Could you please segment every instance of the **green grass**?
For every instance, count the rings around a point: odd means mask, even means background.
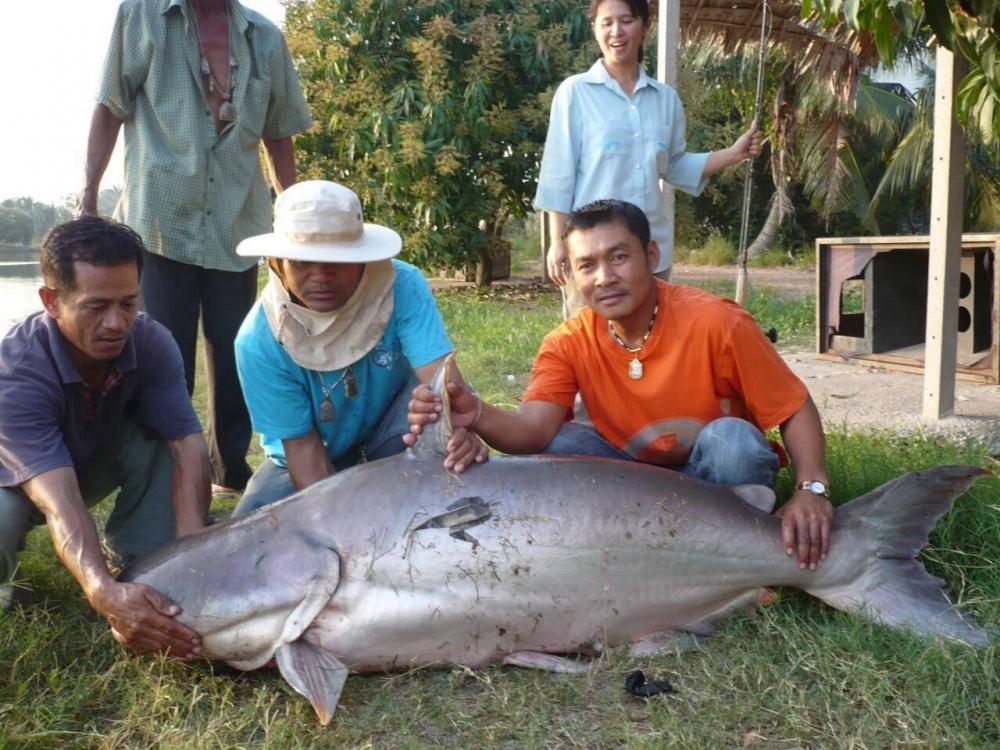
[[[517,276],[540,275],[541,261],[539,214],[532,214],[531,217],[509,224],[504,236],[511,244],[511,274]]]
[[[738,247],[731,241],[717,232],[710,232],[700,246],[691,246],[679,240],[674,249],[674,262],[688,264],[710,266],[722,266],[735,264],[738,260]],[[810,248],[790,248],[776,244],[748,262],[751,267],[766,268],[782,267],[803,268],[810,268],[815,260]]]
[[[790,296],[767,286],[758,286],[750,285],[746,308],[756,319],[763,329],[775,328],[779,336],[778,347],[801,346],[814,338],[815,316],[815,294],[811,292],[798,296]],[[716,279],[691,284],[723,297],[731,299],[735,296],[735,279]]]
[[[561,321],[561,298],[557,289],[550,287],[544,288],[529,287],[527,291],[496,288],[483,291],[461,289],[437,292],[436,298],[456,350],[460,369],[488,402],[515,407],[528,381],[533,359],[543,336]]]
[[[494,748],[994,748],[1000,746],[1000,684],[998,646],[980,650],[914,638],[835,611],[799,592],[782,590],[776,604],[731,618],[696,650],[679,655],[633,660],[619,649],[603,655],[584,676],[555,675],[511,668],[421,670],[349,678],[331,728],[319,727],[307,702],[291,690],[272,669],[243,674],[225,666],[131,657],[112,641],[103,622],[87,607],[71,577],[56,564],[46,530],[33,531],[22,559],[24,575],[34,586],[36,602],[0,617],[0,748]],[[513,405],[524,386],[539,339],[558,319],[558,294],[462,290],[437,295],[465,375],[491,400]],[[1000,481],[981,480],[938,525],[922,558],[930,571],[946,580],[951,590],[984,624],[1000,625]],[[984,447],[918,436],[903,439],[887,433],[848,434],[834,431],[829,437],[828,455],[835,502],[845,502],[906,471],[948,463],[993,464]],[[676,695],[641,701],[622,691],[624,675],[634,667],[675,684]],[[777,310],[777,295],[761,293],[765,312]],[[777,488],[782,498],[790,492],[790,480],[783,474]]]
[[[787,267],[808,269],[814,265],[814,255],[810,248],[802,248],[792,249],[782,246],[772,246],[750,261],[750,266],[770,268],[777,267]]]

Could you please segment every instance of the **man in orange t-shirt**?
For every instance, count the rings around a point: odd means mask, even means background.
[[[507,453],[561,453],[598,455],[662,465],[705,480],[727,484],[772,484],[780,464],[778,455],[762,431],[778,426],[794,468],[797,491],[779,511],[787,553],[797,555],[800,567],[814,569],[827,553],[833,512],[828,496],[822,425],[815,406],[802,382],[792,373],[748,313],[730,301],[699,290],[660,281],[653,274],[660,254],[643,211],[628,202],[605,200],[589,204],[570,214],[563,230],[574,280],[588,307],[544,337],[522,404],[515,413],[495,408],[461,386],[449,384],[452,424],[473,429],[489,444]],[[416,434],[441,411],[440,400],[425,387],[416,389],[410,407],[411,432]],[[594,424],[569,421],[578,392]],[[460,471],[465,467],[448,457],[444,465]]]

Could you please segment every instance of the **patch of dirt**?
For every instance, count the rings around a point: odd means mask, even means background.
[[[815,291],[815,274],[812,269],[776,267],[778,268],[751,268],[747,271],[750,286],[767,287],[783,291],[797,297]],[[719,279],[736,281],[738,266],[704,266],[681,264],[675,264],[670,278],[673,283],[687,284]]]

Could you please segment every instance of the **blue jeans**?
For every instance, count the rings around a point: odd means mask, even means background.
[[[403,452],[406,447],[401,438],[410,431],[407,419],[409,399],[418,381],[414,376],[396,394],[388,409],[367,439],[359,443],[332,461],[335,471],[341,471],[364,461],[381,459]],[[245,514],[293,494],[296,490],[291,480],[287,467],[280,466],[270,458],[265,459],[250,479],[240,501],[233,512],[233,517]]]
[[[673,468],[687,475],[715,483],[730,485],[755,484],[772,487],[779,467],[779,459],[761,431],[745,420],[724,416],[709,423],[698,434],[687,464]],[[570,421],[564,425],[546,449],[544,453],[589,455],[629,460],[636,460],[609,443],[592,426]]]

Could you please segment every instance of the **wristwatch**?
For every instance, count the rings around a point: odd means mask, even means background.
[[[805,490],[817,495],[822,496],[829,499],[829,488],[824,482],[817,480],[808,480],[799,483],[796,488],[799,490]]]

